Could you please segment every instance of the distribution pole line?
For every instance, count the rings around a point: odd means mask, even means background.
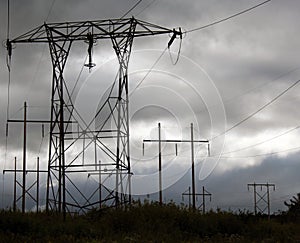
[[[211,200],[212,194],[206,190],[204,186],[202,188],[202,193],[195,193],[195,196],[202,196],[202,203],[199,208],[203,207],[202,208],[202,213],[205,214],[206,210],[206,203],[205,201],[207,196],[209,196],[211,202]],[[187,189],[183,194],[182,192],[182,197],[184,196],[188,196],[189,198],[189,207],[190,205],[190,196],[193,195],[190,191],[190,187],[188,188],[188,192],[187,194]]]
[[[158,139],[144,139],[143,142],[143,155],[144,153],[144,143],[148,143],[157,142],[159,145],[159,149],[158,153],[159,157],[159,200],[160,206],[162,203],[162,166],[161,168],[162,162],[161,156],[162,154],[161,147],[161,143],[175,143],[175,148],[176,154],[177,156],[177,144],[180,143],[190,143],[191,145],[191,153],[192,173],[192,203],[193,209],[196,209],[196,194],[195,177],[195,173],[194,152],[194,143],[207,143],[209,147],[209,141],[207,140],[195,140],[193,134],[193,123],[191,123],[191,138],[190,140],[174,139],[161,139],[161,127],[159,122],[158,124]]]
[[[263,183],[255,183],[255,182],[252,184],[248,184],[248,191],[250,187],[253,187],[254,203],[254,213],[256,216],[258,212],[259,213],[264,214],[267,209],[268,219],[270,219],[270,187],[272,187],[275,192],[275,184]],[[257,187],[260,187],[261,190],[261,192],[264,186],[266,188],[266,192],[263,193],[265,194],[262,194],[257,191]],[[260,207],[264,205],[264,209]]]
[[[23,164],[22,169],[21,171],[14,169],[16,170],[3,170],[3,171],[16,173],[17,172],[22,172],[22,184],[18,183],[22,189],[22,195],[21,197],[22,201],[22,205],[21,209],[22,213],[25,213],[26,207],[26,195],[27,191],[26,186],[26,174],[29,172],[36,172],[40,170],[38,168],[37,171],[30,171],[26,169],[27,163],[26,159],[27,153],[26,154],[27,144],[27,127],[28,123],[36,124],[37,123],[43,124],[47,123],[51,123],[50,122],[49,120],[28,120],[27,117],[27,111],[28,105],[27,107],[27,102],[24,102],[24,104],[23,108],[24,112],[23,119],[8,119],[7,121],[6,134],[8,136],[9,127],[8,126],[9,123],[23,123]],[[64,123],[72,123],[72,121],[68,121]],[[13,202],[16,202],[15,198]],[[43,131],[42,129],[42,133],[43,135]],[[16,175],[15,173],[15,177],[16,179]],[[16,180],[15,178],[15,182],[16,184]]]
[[[17,169],[17,157],[15,157],[14,162],[14,169],[7,169],[3,170],[3,174],[8,173],[13,173],[14,175],[13,204],[13,211],[16,212],[17,208],[17,203],[21,198],[22,200],[22,206],[21,204],[22,212],[24,207],[24,213],[26,209],[25,206],[26,194],[27,195],[36,203],[36,211],[38,214],[39,202],[39,198],[40,178],[40,173],[46,173],[49,171],[45,170],[40,170],[39,156],[38,158],[37,156],[37,166],[36,170],[32,170],[26,169],[25,172],[25,183],[26,181],[26,175],[29,173],[36,173],[36,179],[29,187],[24,189],[24,184],[21,184],[17,179],[17,173],[24,173],[24,169]],[[22,195],[17,198],[17,186],[19,186],[22,190]],[[36,187],[36,197],[33,196],[30,191],[35,185]],[[24,197],[25,199],[24,201],[23,199]]]

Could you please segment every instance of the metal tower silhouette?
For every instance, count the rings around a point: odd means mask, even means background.
[[[172,34],[168,47],[177,36],[181,36],[181,31],[166,28],[133,18],[126,19],[113,19],[94,21],[71,22],[44,24],[8,42],[7,46],[9,55],[13,44],[22,43],[45,43],[49,45],[53,74],[51,96],[50,131],[46,209],[61,212],[65,215],[68,212],[83,212],[103,204],[110,206],[117,206],[128,203],[131,199],[130,184],[131,171],[129,138],[128,85],[128,66],[134,37],[141,37],[165,34]],[[64,77],[64,72],[73,42],[84,41],[88,43],[89,63],[85,65],[90,68],[94,66],[91,56],[93,44],[97,39],[107,39],[111,41],[119,62],[117,78],[109,95],[100,108],[92,121],[87,122],[81,119],[74,105]],[[104,174],[114,178],[115,185],[112,190],[102,181],[95,185],[95,189],[85,190],[79,187],[82,174],[89,176],[95,174],[100,176]],[[92,147],[95,151],[94,163],[84,163],[84,152]],[[102,122],[92,131],[91,124],[100,117]],[[75,148],[79,141],[84,141],[81,151]],[[72,123],[78,123],[79,129],[75,132],[72,128]],[[106,161],[99,161],[99,154],[103,155]]]
[[[259,213],[264,214],[267,210],[269,220],[270,218],[270,186],[275,192],[275,184],[265,183],[257,183],[253,182],[255,183],[249,183],[247,186],[249,191],[250,187],[253,187],[254,203],[254,215],[256,215]],[[261,193],[260,194],[257,190],[257,187],[260,187],[261,191]],[[263,188],[266,188],[266,191],[263,192]]]

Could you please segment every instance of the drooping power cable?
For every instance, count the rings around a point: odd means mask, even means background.
[[[161,54],[153,64],[150,68],[146,74],[139,82],[129,95],[129,97],[136,91],[143,82],[148,76],[152,71],[157,64],[163,56],[168,48],[169,47],[166,47]]]
[[[49,10],[47,16],[45,20],[45,22],[47,22],[49,18],[53,8],[56,0],[53,0]]]
[[[289,148],[284,150],[278,151],[267,153],[259,154],[244,156],[227,156],[229,157],[224,156],[218,157],[220,156],[214,156],[222,159],[233,159],[250,158],[263,157],[270,156],[283,153],[287,152],[300,150],[300,146],[296,146],[298,147]]]
[[[158,0],[152,0],[149,4],[144,7],[141,11],[136,14],[135,15],[136,18],[138,16],[142,13],[148,8],[155,2]]]
[[[134,9],[144,0],[140,0],[135,4],[125,13],[124,13],[120,19],[122,19]]]
[[[231,19],[243,14],[251,11],[273,0],[267,0],[263,2],[249,8],[232,15],[222,19],[218,20],[206,25],[189,30],[188,30],[183,33],[189,33],[200,30],[216,25]]]
[[[298,130],[300,127],[300,126],[297,126],[293,128],[281,133],[277,135],[262,141],[245,147],[234,150],[221,153],[221,155],[234,153],[249,149],[268,142],[283,136],[294,131]]]
[[[297,85],[299,84],[300,80],[298,80],[295,82],[279,94],[271,100],[257,110],[246,117],[239,122],[234,125],[228,129],[221,133],[211,138],[210,140],[213,140],[219,137],[220,136],[225,134],[242,124],[251,118],[264,109],[273,103],[282,96]]]

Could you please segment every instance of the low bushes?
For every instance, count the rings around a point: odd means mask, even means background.
[[[263,242],[281,242],[296,241],[300,239],[300,225],[297,221],[291,220],[286,213],[272,217],[270,221],[265,217],[261,216],[254,216],[250,213],[241,212],[237,213],[219,211],[215,212],[211,211],[203,215],[201,212],[189,210],[185,207],[181,207],[171,203],[167,205],[160,206],[156,203],[143,203],[138,202],[125,209],[107,209],[104,211],[93,210],[86,215],[72,217],[68,216],[65,223],[59,215],[48,215],[44,213],[37,214],[33,213],[24,214],[7,211],[0,212],[0,242],[42,242],[113,242],[200,242]]]

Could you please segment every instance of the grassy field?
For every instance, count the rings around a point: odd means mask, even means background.
[[[265,216],[260,216],[254,217],[252,214],[243,212],[238,213],[224,212],[209,212],[203,216],[200,212],[191,211],[186,208],[177,206],[172,204],[161,206],[155,203],[144,203],[146,204],[135,203],[133,206],[125,210],[108,209],[100,212],[96,210],[85,215],[73,217],[68,217],[64,223],[61,216],[55,215],[28,213],[24,214],[7,211],[2,211],[0,217],[0,242],[300,242],[300,222],[299,215],[292,215],[284,213],[280,215],[273,216],[269,222]]]

